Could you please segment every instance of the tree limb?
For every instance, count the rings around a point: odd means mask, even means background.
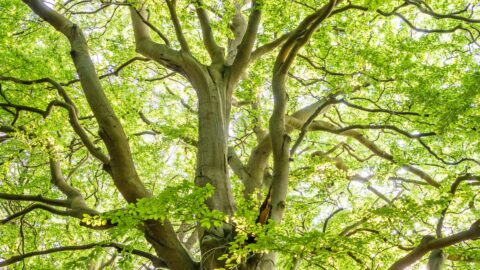
[[[165,262],[159,258],[147,252],[135,249],[132,249],[127,246],[121,244],[115,243],[93,243],[91,244],[82,245],[76,246],[66,246],[49,249],[40,251],[36,251],[27,253],[21,255],[13,256],[7,259],[0,262],[0,267],[6,266],[22,261],[27,258],[59,252],[67,251],[84,250],[91,249],[97,247],[109,247],[114,248],[119,251],[125,251],[134,255],[146,258],[152,262],[154,266],[159,267],[167,267]]]
[[[286,40],[290,38],[292,34],[291,32],[284,34],[278,38],[268,43],[264,44],[256,49],[251,53],[250,62],[252,62],[275,49],[283,44]]]
[[[181,54],[177,51],[170,48],[165,45],[161,44],[155,42],[151,39],[148,26],[142,21],[141,16],[143,16],[144,12],[143,10],[138,11],[134,8],[130,6],[130,11],[132,23],[135,39],[136,51],[141,54],[149,58],[154,60],[164,66],[183,75],[184,75],[183,69],[181,68],[182,64]]]
[[[331,218],[333,218],[333,216],[342,211],[346,209],[343,208],[340,208],[336,210],[329,215],[325,220],[323,226],[322,232],[325,233],[327,229],[328,223]]]
[[[480,219],[471,225],[470,229],[446,237],[435,239],[431,239],[434,237],[425,237],[422,241],[416,248],[406,255],[400,259],[395,262],[389,269],[392,270],[402,270],[420,260],[424,255],[433,250],[439,249],[454,245],[461,242],[474,239],[480,237]]]
[[[111,76],[118,76],[121,70],[122,70],[128,66],[136,61],[142,61],[146,62],[151,60],[149,58],[139,57],[134,57],[121,64],[117,67],[111,72],[103,74],[104,75],[99,76],[99,79],[102,79]],[[63,85],[68,86],[74,83],[79,82],[80,82],[80,79],[73,79],[75,80],[71,80],[65,83],[63,83]]]
[[[232,65],[231,75],[233,81],[237,81],[241,74],[245,69],[250,61],[252,50],[256,40],[257,31],[260,23],[261,17],[261,5],[257,0],[253,0],[252,6],[252,10],[250,14],[246,31],[244,35],[242,41],[238,47],[238,51],[236,55],[235,59]]]
[[[190,49],[187,40],[186,40],[179,20],[176,11],[176,0],[166,0],[167,5],[169,10],[171,19],[174,26],[175,31],[176,35],[181,47],[181,50],[185,51],[185,52],[191,54]]]
[[[42,83],[48,83],[52,85],[58,92],[65,102],[72,105],[77,113],[78,113],[78,109],[76,107],[74,103],[68,95],[64,88],[63,88],[61,84],[50,78],[43,78],[35,80],[23,80],[18,78],[3,76],[0,75],[0,81],[10,81],[16,83],[27,85],[37,84]]]
[[[54,206],[69,207],[70,203],[69,202],[65,200],[53,199],[46,198],[41,195],[21,195],[4,193],[0,193],[0,199],[2,199],[12,201],[22,201],[39,202],[47,204]]]
[[[200,0],[195,1],[195,6],[197,15],[200,25],[202,31],[203,41],[205,47],[213,63],[219,64],[224,62],[224,55],[223,48],[218,46],[214,38],[213,32],[211,26],[207,13],[203,6],[205,4]]]
[[[56,215],[66,216],[78,218],[80,218],[83,216],[78,211],[72,210],[60,210],[53,207],[38,203],[36,203],[32,205],[3,219],[4,220],[0,220],[0,224],[4,224],[19,217],[23,216],[37,209],[41,209]]]
[[[248,174],[245,167],[233,148],[234,147],[229,147],[228,149],[228,153],[227,160],[234,173],[239,177],[242,182],[245,182],[248,178]]]
[[[336,132],[337,128],[333,125],[327,122],[323,121],[314,121],[310,126],[310,130],[320,130],[343,136],[347,136],[353,138],[365,146],[375,154],[380,157],[389,161],[395,163],[394,157],[390,154],[382,150],[376,145],[372,142],[368,140],[365,136],[357,131],[353,130],[349,130],[340,132]],[[423,179],[428,183],[437,188],[441,185],[425,172],[409,164],[403,166],[404,169],[418,176]],[[302,128],[300,122],[293,117],[289,117],[288,123],[298,128]]]
[[[151,29],[164,41],[166,46],[169,47],[170,47],[170,43],[169,41],[163,33],[146,19],[144,18],[143,14],[139,13],[141,12],[139,11],[133,7],[130,7],[134,9],[141,21]]]
[[[423,3],[423,1],[416,1],[406,0],[405,2],[411,5],[413,5],[417,7],[419,11],[420,11],[437,19],[451,19],[459,21],[463,21],[469,23],[480,23],[480,19],[474,19],[461,16],[457,15],[459,13],[457,12],[456,12],[448,14],[440,14],[433,11],[434,10],[424,8],[420,3]],[[467,8],[462,11],[462,12],[468,8],[467,4]]]

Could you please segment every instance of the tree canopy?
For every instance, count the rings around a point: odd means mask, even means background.
[[[479,96],[480,78],[480,10],[478,1],[378,0],[213,0],[163,1],[3,0],[0,6],[0,267],[11,269],[421,269],[475,269],[480,267],[480,209],[478,194],[480,186]]]

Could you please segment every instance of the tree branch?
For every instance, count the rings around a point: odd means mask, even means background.
[[[425,14],[429,15],[437,19],[451,19],[459,21],[463,21],[469,23],[480,23],[480,19],[476,19],[468,18],[462,16],[456,15],[459,13],[458,12],[447,14],[440,14],[433,11],[434,10],[424,8],[421,4],[424,1],[416,1],[406,0],[405,2],[411,5],[413,5],[417,7],[419,11],[420,11]],[[468,7],[467,5],[467,8],[462,11],[462,12],[466,10]]]
[[[256,189],[262,186],[264,172],[270,155],[272,151],[271,136],[272,135],[268,134],[266,136],[262,136],[262,138],[257,145],[252,151],[246,166],[248,175],[248,179],[245,183],[245,193],[248,197]],[[292,117],[304,124],[311,115],[329,99],[325,98],[303,108],[292,114]],[[290,125],[287,120],[286,127],[287,134],[291,132],[297,127]],[[331,106],[325,106],[319,114],[321,114],[328,110]]]
[[[144,18],[143,14],[139,13],[141,12],[139,11],[133,7],[130,7],[134,9],[141,21],[151,29],[164,41],[166,46],[169,47],[170,47],[170,43],[169,41],[163,33],[147,20]]]
[[[78,110],[75,105],[74,103],[68,95],[64,88],[59,83],[54,80],[50,78],[43,78],[35,80],[24,80],[12,77],[0,76],[0,81],[9,81],[20,84],[28,85],[44,83],[48,83],[52,85],[57,90],[59,94],[64,100],[64,101],[73,106],[76,112],[78,112]]]
[[[185,75],[182,68],[181,69],[182,63],[181,54],[165,45],[161,44],[155,42],[151,39],[148,26],[142,21],[141,16],[143,16],[144,12],[143,10],[138,11],[134,8],[130,6],[130,11],[133,29],[135,38],[136,50],[139,53],[149,58],[154,60],[164,66],[183,75]]]
[[[69,203],[69,208],[93,215],[97,215],[98,213],[97,211],[88,207],[85,201],[84,197],[80,191],[67,183],[64,177],[60,166],[60,162],[54,158],[55,153],[51,153],[49,160],[50,170],[53,184],[63,193],[67,196],[67,200]],[[51,145],[48,147],[51,151],[52,146]]]
[[[181,50],[185,51],[185,52],[191,54],[190,49],[187,41],[183,33],[181,25],[176,12],[176,0],[166,0],[167,5],[169,10],[171,19],[174,26],[175,31],[176,35],[181,47]]]
[[[78,211],[72,210],[65,210],[67,211],[57,209],[53,207],[42,204],[36,203],[32,205],[3,219],[4,220],[0,220],[0,224],[2,225],[8,222],[17,218],[25,215],[37,209],[41,209],[56,215],[66,216],[78,218],[80,218],[83,216]]]
[[[319,130],[324,131],[343,136],[347,136],[353,138],[365,146],[375,154],[380,157],[389,161],[396,164],[394,157],[390,154],[382,150],[376,145],[360,133],[354,130],[350,130],[339,132],[337,132],[337,128],[333,125],[327,122],[323,121],[314,121],[310,126],[310,130]],[[403,168],[408,171],[418,176],[423,179],[428,183],[437,188],[441,185],[425,172],[411,165],[404,165]],[[294,117],[289,117],[288,123],[293,126],[297,128],[301,128],[302,126],[301,121],[296,120]]]
[[[340,100],[339,102],[348,106],[349,107],[360,110],[368,112],[379,113],[387,113],[393,115],[404,115],[421,116],[423,116],[418,113],[414,112],[406,112],[396,111],[384,109],[378,108],[380,109],[372,109],[359,106],[360,105],[353,104],[345,100]],[[424,115],[427,116],[429,115]]]
[[[237,81],[240,77],[241,74],[245,69],[250,61],[253,46],[255,44],[258,27],[260,23],[261,17],[261,5],[257,0],[253,0],[252,6],[252,10],[250,14],[248,22],[246,31],[243,37],[242,41],[238,47],[238,50],[234,61],[232,65],[232,69],[231,73],[233,81]]]
[[[436,239],[431,239],[434,237],[425,237],[422,241],[416,248],[406,255],[400,259],[395,262],[389,269],[392,270],[402,270],[420,260],[424,255],[433,250],[439,249],[454,245],[461,242],[474,239],[480,237],[480,219],[471,225],[470,229],[452,235],[447,237]]]
[[[323,226],[322,232],[325,233],[327,229],[328,223],[331,218],[333,218],[333,216],[342,211],[346,209],[343,208],[340,208],[336,210],[329,215],[325,220]]]
[[[462,158],[456,161],[447,161],[434,152],[423,140],[419,139],[418,138],[419,143],[433,156],[444,164],[449,165],[457,165],[463,162],[467,162],[468,161],[476,163],[478,165],[480,165],[480,162],[477,160],[470,158]]]
[[[104,74],[98,77],[101,79],[111,76],[118,76],[121,70],[122,70],[128,66],[136,61],[142,61],[146,62],[151,60],[149,58],[139,57],[134,57],[130,59],[116,67],[114,71],[107,73]],[[73,79],[75,80],[71,80],[65,83],[63,83],[63,85],[68,86],[74,83],[79,82],[80,82],[80,79]]]
[[[321,105],[323,106],[319,106],[312,115],[310,115],[306,122],[302,125],[301,131],[296,141],[292,147],[290,151],[290,156],[292,156],[295,154],[296,150],[301,143],[307,132],[309,126],[319,114],[321,112],[328,106],[329,106],[339,102],[332,97],[328,97],[326,102]]]
[[[250,62],[252,62],[256,60],[266,54],[272,51],[283,44],[286,40],[290,38],[292,34],[291,32],[284,34],[278,38],[268,43],[264,44],[256,49],[251,53]]]
[[[120,244],[116,243],[94,243],[90,244],[75,246],[67,246],[54,248],[40,251],[36,251],[23,254],[22,255],[14,256],[0,262],[0,267],[6,266],[22,261],[27,258],[59,252],[67,251],[84,250],[91,249],[97,247],[109,247],[114,248],[119,251],[125,251],[128,253],[142,257],[143,257],[151,261],[155,267],[167,267],[165,262],[159,258],[147,252],[135,249],[131,249],[130,247]]]
[[[242,41],[246,31],[247,26],[247,22],[245,18],[242,13],[242,8],[246,1],[235,1],[233,5],[234,5],[235,9],[235,14],[232,18],[229,24],[229,27],[233,34],[233,39],[228,38],[227,52],[226,65],[230,66],[234,61],[237,55],[238,51],[238,46]]]
[[[248,174],[245,167],[233,148],[234,147],[229,147],[228,149],[228,153],[227,160],[234,173],[238,176],[241,181],[244,182],[248,179]]]
[[[219,64],[224,62],[224,55],[223,48],[219,47],[215,41],[213,33],[209,19],[206,11],[203,6],[205,4],[200,0],[195,1],[195,6],[200,25],[202,31],[203,41],[205,47],[213,63]]]
[[[53,199],[46,198],[41,195],[21,195],[4,193],[0,193],[0,199],[2,199],[12,201],[24,201],[39,202],[47,204],[54,206],[67,207],[69,207],[70,203],[69,202],[65,200]]]
[[[437,237],[442,237],[442,232],[444,221],[446,217],[446,214],[454,197],[459,185],[463,182],[469,180],[480,181],[480,176],[470,175],[471,174],[467,174],[462,176],[456,178],[456,179],[452,184],[450,190],[451,197],[449,199],[447,204],[443,210],[441,211],[439,220],[438,221],[436,229],[436,233]]]

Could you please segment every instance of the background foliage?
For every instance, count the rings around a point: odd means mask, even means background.
[[[103,263],[107,269],[139,269],[147,260],[129,254],[129,248],[147,251],[151,249],[140,231],[133,229],[140,220],[169,218],[185,244],[198,221],[205,229],[218,222],[231,222],[239,231],[226,256],[234,266],[255,251],[278,251],[280,269],[385,269],[420,242],[425,235],[434,235],[443,210],[448,206],[442,234],[448,235],[468,229],[479,216],[478,204],[479,144],[479,46],[476,41],[479,34],[476,23],[429,16],[411,4],[396,10],[402,16],[384,15],[404,2],[360,0],[350,3],[367,7],[367,11],[351,10],[332,16],[321,25],[301,52],[289,74],[288,87],[288,115],[327,96],[334,96],[338,103],[317,118],[336,130],[351,126],[376,147],[377,152],[354,136],[322,131],[309,131],[292,158],[289,193],[283,224],[260,226],[255,223],[259,199],[242,199],[242,183],[232,172],[233,184],[237,200],[237,214],[230,218],[209,210],[202,202],[212,193],[212,186],[201,190],[193,185],[197,130],[195,91],[184,78],[151,61],[135,61],[113,75],[120,65],[136,55],[128,8],[105,1],[70,1],[50,4],[84,29],[98,75],[107,74],[101,81],[109,100],[125,128],[140,177],[155,196],[132,205],[127,205],[98,161],[90,155],[68,123],[67,110],[55,106],[48,116],[8,106],[14,104],[45,110],[51,101],[60,99],[58,93],[46,84],[21,85],[7,80],[2,82],[0,104],[0,192],[12,194],[41,195],[47,198],[62,198],[63,194],[52,184],[48,161],[52,151],[57,154],[68,182],[83,193],[88,205],[122,226],[100,231],[81,226],[78,219],[37,210],[0,226],[0,259],[36,250],[95,242],[101,243],[118,242],[128,247],[120,251],[100,247],[76,252],[62,252],[26,259],[11,269],[100,268]],[[32,80],[47,77],[63,84],[78,108],[81,123],[92,138],[98,138],[96,125],[77,79],[66,40],[19,1],[0,2],[0,75]],[[232,109],[229,143],[244,163],[257,143],[254,130],[267,127],[272,108],[271,80],[275,51],[253,62],[233,95],[237,105]],[[317,0],[301,1],[265,1],[257,46],[294,29],[303,18],[325,3]],[[191,1],[178,1],[177,11],[194,56],[205,64],[208,60]],[[445,248],[450,269],[474,269],[480,267],[480,247],[475,240]],[[231,1],[205,1],[218,44],[225,44],[232,34],[227,25],[235,10]],[[458,1],[426,1],[434,12],[478,18],[478,2]],[[171,41],[175,39],[166,4],[148,3],[150,19]],[[0,200],[0,213],[3,218],[28,207],[30,202]],[[407,169],[405,165],[420,169],[440,185],[434,187]],[[461,184],[453,196],[450,187],[457,178],[471,174],[472,179]],[[93,215],[84,215],[83,223],[98,225]],[[256,243],[248,245],[244,243],[252,233],[258,236]],[[426,263],[426,257],[415,265],[413,269],[422,269]],[[198,246],[191,244],[192,255],[199,257]],[[290,134],[294,143],[299,130]],[[251,10],[247,4],[243,10],[247,16]],[[172,41],[171,47],[179,49],[179,43]],[[433,136],[418,136],[433,131]],[[96,147],[105,148],[97,139]]]

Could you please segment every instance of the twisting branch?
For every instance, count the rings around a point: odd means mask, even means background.
[[[393,115],[407,115],[418,116],[422,116],[421,114],[414,112],[410,112],[396,111],[379,108],[380,109],[372,109],[363,107],[349,102],[345,100],[339,100],[339,104],[340,103],[347,105],[349,107],[360,110],[368,112],[379,113],[387,113]],[[429,115],[425,115],[423,116],[427,116]]]
[[[421,5],[426,3],[422,1],[416,1],[406,0],[405,2],[418,8],[418,10],[425,14],[429,15],[437,19],[451,19],[459,21],[463,21],[469,23],[480,23],[480,19],[474,19],[456,15],[463,12],[467,10],[469,6],[469,5],[463,10],[448,14],[440,14],[435,12],[430,8],[425,8],[425,7]]]
[[[427,29],[419,28],[417,27],[404,16],[403,15],[398,13],[394,13],[394,15],[398,17],[403,21],[412,29],[418,32],[427,33],[452,33],[458,30],[463,30],[469,32],[471,32],[470,31],[461,25],[458,25],[452,28],[448,29]],[[381,11],[377,11],[380,12],[378,13],[385,16],[389,16],[389,14]]]
[[[307,120],[303,125],[301,129],[301,131],[298,138],[292,147],[290,151],[290,156],[293,156],[299,146],[304,138],[307,132],[310,125],[318,115],[321,111],[323,111],[326,107],[336,103],[338,103],[339,102],[332,97],[329,98],[327,98],[327,101],[316,109],[315,111]]]
[[[273,111],[270,118],[269,125],[269,129],[271,136],[271,141],[273,157],[273,177],[271,186],[272,190],[272,213],[271,217],[274,222],[281,222],[285,207],[285,200],[288,192],[290,151],[289,146],[290,138],[286,129],[285,113],[287,106],[287,96],[285,83],[288,72],[300,49],[307,43],[314,32],[317,28],[330,14],[339,1],[331,0],[326,4],[315,12],[304,19],[298,26],[282,47],[276,58],[273,70],[272,89],[274,104]]]
[[[228,66],[232,64],[236,57],[238,52],[238,47],[242,41],[244,37],[247,27],[247,23],[245,18],[242,13],[242,5],[246,2],[242,1],[235,1],[234,3],[235,13],[232,17],[229,23],[229,27],[232,33],[233,33],[233,37],[228,39],[227,50],[226,65]]]
[[[357,131],[351,129],[346,131],[339,132],[336,126],[327,122],[318,120],[313,122],[310,126],[310,130],[317,130],[324,131],[343,136],[347,136],[353,138],[366,147],[376,155],[380,157],[393,163],[396,163],[394,157],[390,154],[380,149],[377,145],[370,141],[362,134]],[[436,181],[429,175],[423,171],[409,164],[403,166],[404,169],[418,176],[423,179],[428,183],[437,188],[441,185]],[[302,125],[299,120],[295,119],[295,117],[288,117],[288,123],[293,126],[301,129]]]
[[[0,81],[9,81],[20,84],[27,85],[46,83],[48,83],[53,86],[57,90],[59,94],[64,100],[66,102],[72,106],[78,114],[78,110],[76,107],[74,103],[68,95],[64,88],[63,88],[61,84],[50,78],[43,78],[35,80],[24,80],[17,78],[13,77],[1,76],[0,74]]]
[[[260,132],[261,136],[257,146],[251,152],[247,165],[248,179],[245,183],[245,193],[248,197],[256,189],[262,187],[264,171],[267,165],[268,159],[272,152],[271,134],[264,134]],[[322,106],[329,99],[324,98],[293,113],[291,117],[292,117],[298,120],[300,125],[296,126],[290,125],[288,120],[286,124],[286,132],[290,133],[297,128],[300,129],[307,119],[316,111],[319,106],[324,108],[319,114],[326,112],[331,106]]]
[[[424,237],[420,244],[413,250],[409,253],[400,259],[395,262],[388,270],[402,270],[411,265],[422,258],[426,254],[431,251],[443,248],[454,245],[461,242],[474,239],[480,237],[480,219],[471,225],[470,229],[451,235],[451,236],[435,239],[431,236]]]
[[[38,203],[36,203],[32,205],[3,219],[4,220],[0,220],[0,224],[4,224],[19,217],[23,216],[37,209],[39,209],[44,210],[53,214],[72,217],[81,218],[81,216],[78,211],[70,210],[60,210],[50,206]]]
[[[2,199],[12,201],[22,201],[39,202],[47,204],[54,206],[69,207],[69,202],[65,200],[53,199],[46,198],[41,195],[21,195],[4,193],[0,193],[0,199]]]
[[[457,165],[463,162],[467,162],[468,161],[476,163],[478,165],[480,165],[480,162],[477,160],[470,158],[462,158],[456,161],[450,161],[452,162],[447,161],[434,152],[423,140],[419,139],[418,138],[419,143],[433,156],[438,160],[447,165]]]
[[[51,175],[53,184],[63,193],[67,196],[67,200],[58,200],[46,199],[40,196],[15,195],[0,193],[0,198],[22,201],[36,201],[44,203],[42,204],[34,204],[0,221],[0,225],[6,223],[14,219],[25,215],[36,209],[41,209],[58,215],[74,217],[81,219],[84,214],[97,215],[100,213],[93,209],[88,207],[81,192],[67,183],[62,173],[59,162],[55,160],[52,152],[49,160]],[[113,226],[108,220],[106,225],[92,227],[88,224],[81,222],[80,225],[96,229],[107,229]],[[69,210],[64,211],[47,205],[45,203],[57,206],[67,207]],[[47,147],[51,150],[52,146],[50,145]]]
[[[72,106],[66,103],[55,101],[54,105],[62,107],[68,110],[69,120],[70,124],[83,143],[91,154],[99,160],[105,165],[109,164],[110,160],[101,150],[101,148],[95,146],[94,142],[90,140],[89,136],[85,129],[81,125],[78,118],[76,113]]]
[[[48,114],[46,113],[48,112],[37,108],[24,105],[20,105],[8,103],[0,103],[0,107],[5,108],[10,108],[14,109],[18,112],[22,111],[26,111],[36,113],[41,115],[45,118]]]
[[[442,232],[444,221],[446,217],[447,212],[454,198],[456,192],[460,184],[465,181],[472,180],[476,181],[480,181],[480,176],[476,176],[468,174],[455,178],[457,179],[452,183],[450,190],[450,196],[446,205],[442,210],[440,214],[440,217],[437,223],[436,230],[436,235],[438,238],[442,237]],[[435,249],[431,251],[428,264],[430,269],[438,269],[435,267],[430,267],[431,263],[433,265],[443,264],[445,258],[443,249]]]
[[[199,0],[195,0],[195,6],[197,15],[200,25],[202,31],[203,41],[205,47],[213,63],[219,64],[224,62],[224,55],[223,48],[217,45],[216,40],[215,42],[214,36],[208,16],[206,10],[205,10],[203,1]]]
[[[452,184],[450,189],[450,193],[451,195],[446,206],[445,207],[441,212],[440,217],[438,221],[436,229],[436,233],[437,237],[442,237],[442,231],[444,222],[446,215],[447,212],[458,188],[461,183],[465,181],[471,180],[476,181],[480,181],[480,176],[470,175],[471,174],[467,174],[462,176],[456,178],[456,179]]]
[[[462,158],[456,161],[447,161],[432,150],[432,148],[425,143],[421,138],[424,137],[437,135],[435,132],[412,134],[402,130],[394,126],[388,125],[380,125],[376,126],[372,125],[353,125],[339,130],[356,129],[371,129],[368,127],[372,127],[372,129],[387,129],[392,130],[405,136],[412,139],[415,139],[436,159],[447,165],[457,165],[463,162],[473,162],[480,166],[480,161],[471,158]],[[394,115],[406,115],[421,116],[420,114],[413,112],[401,112],[383,109],[374,109],[364,108],[360,106],[350,103],[344,100],[340,100],[339,102],[353,108],[369,112],[375,112],[388,113]]]
[[[397,12],[399,10],[409,5],[409,1],[405,1],[402,5],[395,7],[392,11],[388,12],[381,10],[376,10],[377,13],[385,17],[395,16],[399,18],[404,22],[412,29],[415,31],[425,33],[452,33],[458,30],[462,30],[467,32],[471,36],[473,43],[476,39],[470,30],[466,28],[460,24],[452,28],[446,29],[425,29],[417,27],[411,22],[403,15]],[[359,10],[364,11],[368,11],[370,8],[353,4],[349,4],[333,11],[332,14],[337,14],[345,11],[351,9]],[[449,16],[444,18],[449,18],[453,19],[455,17],[459,17],[456,19],[464,22],[466,18],[459,16],[444,15],[445,16]]]
[[[324,66],[321,66],[316,63],[312,60],[306,56],[299,54],[298,57],[304,60],[311,66],[316,69],[323,71],[326,75],[337,76],[347,76],[351,77],[359,75],[363,75],[368,77],[375,81],[380,82],[392,82],[396,80],[393,78],[388,78],[384,79],[380,78],[377,78],[363,71],[356,71],[347,73],[332,71],[328,69]],[[301,79],[297,77],[292,74],[289,75],[293,77],[303,84]],[[313,81],[317,81],[321,79],[315,79],[317,80],[311,80]]]
[[[109,164],[109,159],[106,155],[102,153],[101,149],[95,146],[95,144],[91,141],[87,132],[81,125],[78,118],[78,110],[75,105],[62,86],[55,81],[49,78],[44,78],[36,80],[24,80],[12,77],[6,77],[0,76],[0,80],[6,80],[21,84],[28,85],[40,83],[48,83],[55,87],[65,101],[66,102],[55,100],[50,102],[47,106],[45,110],[43,110],[33,107],[22,105],[17,105],[9,103],[0,103],[0,107],[14,108],[18,111],[27,111],[39,114],[44,118],[49,116],[54,106],[58,106],[67,109],[69,117],[69,123],[92,155],[98,159],[104,164]]]
[[[176,12],[176,0],[166,0],[167,5],[169,10],[171,19],[174,26],[175,31],[178,42],[179,41],[181,48],[181,50],[185,52],[190,54],[190,49],[187,40],[186,40],[184,35],[182,29],[178,16]]]
[[[414,249],[415,248],[400,245],[393,243],[390,242],[387,237],[382,237],[380,231],[374,229],[364,228],[357,228],[359,229],[354,229],[344,235],[345,237],[349,237],[355,234],[362,232],[368,232],[379,236],[383,242],[390,244],[401,250],[408,251],[410,251]]]
[[[285,41],[291,37],[292,33],[288,33],[284,34],[278,38],[268,43],[264,44],[256,49],[251,53],[250,61],[252,62],[256,60],[266,54],[272,51],[282,45]]]
[[[149,58],[139,57],[134,57],[121,64],[112,71],[113,72],[106,73],[98,77],[100,79],[101,79],[112,76],[118,76],[120,72],[121,71],[128,66],[133,63],[137,61],[142,61],[147,62],[151,60]],[[74,79],[62,84],[62,85],[67,86],[68,86],[74,83],[80,82],[80,79]]]
[[[256,38],[258,28],[260,23],[261,17],[261,8],[260,1],[253,0],[252,6],[252,10],[250,14],[246,31],[241,42],[238,47],[238,51],[234,61],[232,65],[232,74],[235,78],[232,80],[236,81],[239,77],[241,73],[245,70],[248,65],[250,61],[252,51]]]
[[[74,246],[66,246],[49,249],[40,251],[36,251],[27,253],[21,255],[13,256],[7,259],[0,262],[0,267],[4,267],[24,260],[31,257],[49,254],[66,251],[84,250],[91,249],[97,247],[107,247],[114,248],[118,251],[124,251],[131,254],[146,258],[152,262],[155,267],[167,267],[165,262],[159,258],[147,252],[135,249],[131,249],[130,247],[120,244],[116,243],[94,243],[90,244]]]
[[[133,203],[142,198],[150,197],[151,193],[142,182],[135,167],[128,140],[122,125],[111,105],[103,89],[88,51],[88,45],[81,29],[66,17],[52,9],[40,0],[23,0],[30,8],[34,12],[45,20],[68,39],[71,49],[70,54],[79,76],[84,94],[98,124],[99,128],[99,134],[104,142],[109,154],[112,158],[108,164],[104,166],[111,175],[116,188],[128,202]],[[194,269],[196,264],[177,238],[172,225],[167,221],[162,223],[151,220],[145,228],[145,233],[152,235],[155,241],[150,241],[159,256],[163,258],[170,268],[185,268]],[[153,42],[149,34],[149,28],[141,19],[134,9],[130,7],[137,50],[143,54],[168,67],[184,74],[181,66],[185,63],[184,58],[192,59],[164,45]],[[197,63],[192,60],[187,67],[193,69],[199,68]]]
[[[164,66],[170,69],[183,75],[185,75],[184,69],[182,68],[183,62],[181,54],[177,51],[172,49],[166,45],[157,43],[153,41],[150,35],[149,29],[148,25],[143,22],[142,17],[143,19],[144,9],[138,10],[130,6],[130,11],[135,40],[136,51],[141,54],[149,58],[154,60]]]
[[[84,197],[80,191],[67,183],[61,169],[60,162],[54,158],[55,153],[50,153],[49,163],[50,167],[50,171],[52,179],[52,183],[64,194],[67,196],[67,201],[69,202],[69,206],[72,210],[76,210],[80,212],[85,213],[96,215],[98,212],[88,207],[85,201]],[[48,148],[52,151],[53,146],[49,145]]]
[[[338,213],[346,209],[342,208],[340,208],[336,210],[329,215],[325,220],[323,225],[323,229],[322,230],[324,234],[326,232],[329,220]]]
[[[351,130],[359,129],[364,130],[391,130],[396,132],[406,137],[413,139],[418,139],[424,137],[437,135],[436,134],[435,132],[431,132],[414,134],[409,133],[395,126],[391,125],[365,125],[355,124],[357,125],[352,125],[345,127],[336,129],[335,132],[342,133]]]
[[[144,18],[143,14],[140,13],[140,11],[132,7],[135,11],[142,22],[155,32],[164,42],[167,47],[170,47],[170,43],[169,41],[163,33],[146,19]]]
[[[105,164],[109,164],[109,158],[102,153],[100,148],[96,147],[94,143],[90,139],[88,134],[85,130],[81,125],[76,114],[74,107],[67,103],[56,100],[50,102],[45,110],[43,110],[33,107],[22,105],[0,103],[0,107],[14,108],[18,111],[27,111],[39,114],[44,118],[48,117],[52,111],[53,107],[57,106],[62,107],[68,110],[69,116],[69,121],[72,127],[92,155],[101,161]]]

